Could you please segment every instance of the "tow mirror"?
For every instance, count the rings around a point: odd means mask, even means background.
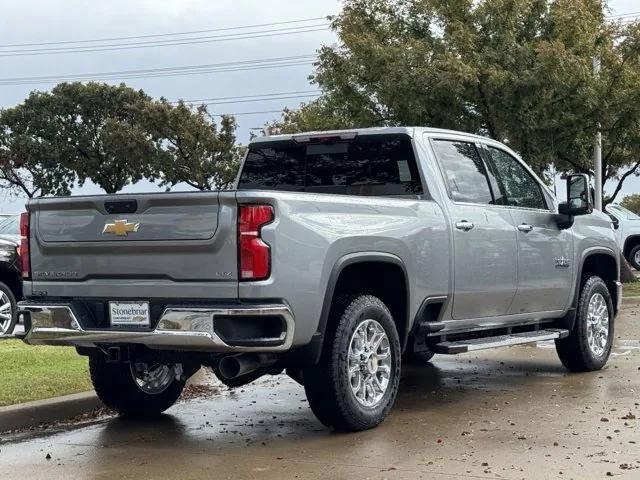
[[[567,188],[567,201],[560,204],[559,212],[563,214],[571,217],[589,214],[593,212],[593,205],[591,199],[589,184],[589,177],[585,174],[574,174],[566,176]]]

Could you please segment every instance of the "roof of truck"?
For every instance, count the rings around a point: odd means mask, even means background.
[[[475,134],[459,131],[427,127],[401,126],[403,127],[375,127],[337,130],[317,131],[303,132],[292,134],[283,134],[263,136],[254,138],[250,143],[258,143],[274,141],[289,140],[299,137],[314,136],[326,136],[357,133],[359,135],[392,134],[406,134],[412,136],[419,132],[433,134],[462,135],[466,137],[473,137],[485,141],[493,139]]]

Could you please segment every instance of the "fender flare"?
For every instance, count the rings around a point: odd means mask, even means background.
[[[328,321],[335,290],[339,277],[346,267],[360,263],[368,263],[372,262],[393,264],[401,268],[404,276],[406,288],[406,317],[404,320],[404,335],[400,338],[402,349],[405,345],[410,331],[410,285],[406,267],[401,258],[394,254],[384,252],[367,251],[347,254],[339,258],[334,265],[329,276],[325,290],[324,298],[320,317],[317,330],[308,346],[309,350],[305,356],[311,363],[318,363],[323,348],[325,331]]]
[[[575,319],[578,302],[580,295],[580,287],[582,279],[582,273],[584,265],[587,259],[594,255],[603,254],[612,258],[618,267],[619,271],[619,260],[612,249],[600,246],[586,248],[583,252],[578,265],[576,278],[574,284],[573,297],[568,311],[564,318],[566,327],[570,330],[572,330],[575,322]]]

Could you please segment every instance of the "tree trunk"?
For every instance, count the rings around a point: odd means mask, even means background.
[[[626,283],[635,282],[638,280],[634,274],[634,270],[627,261],[621,253],[620,258],[620,274],[621,282]]]

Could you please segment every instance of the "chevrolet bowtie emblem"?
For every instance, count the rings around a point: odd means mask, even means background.
[[[127,236],[128,233],[133,232],[137,232],[139,228],[140,223],[128,223],[126,219],[122,220],[116,220],[115,223],[109,223],[105,224],[102,234],[112,233],[118,236]]]

